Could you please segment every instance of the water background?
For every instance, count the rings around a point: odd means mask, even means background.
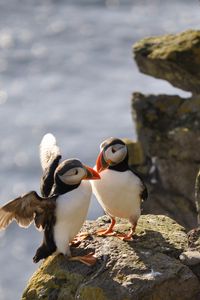
[[[145,93],[160,93],[190,95],[174,88],[169,83],[140,74],[132,58],[132,44],[143,37],[154,35],[179,32],[191,28],[199,29],[200,15],[200,4],[198,0],[153,1],[135,0],[130,1],[76,0],[51,0],[0,0],[0,188],[0,205],[28,190],[35,190],[39,192],[39,180],[41,173],[39,159],[38,146],[43,135],[48,132],[52,132],[56,136],[64,158],[77,157],[89,165],[94,165],[101,141],[110,136],[136,138],[134,126],[131,117],[131,95],[133,91],[141,91]],[[18,300],[28,279],[37,267],[32,262],[32,258],[41,239],[41,235],[32,227],[26,230],[19,228],[14,223],[7,230],[0,233],[0,300]],[[95,218],[103,212],[93,198],[88,218]]]

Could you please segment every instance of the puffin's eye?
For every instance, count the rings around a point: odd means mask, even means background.
[[[75,173],[76,176],[78,174],[78,170],[76,168]]]
[[[112,153],[115,153],[116,151],[113,146],[112,148]]]
[[[119,150],[123,148],[124,148],[124,146],[120,144],[116,144],[112,146],[111,149],[111,150],[113,154],[117,152]]]

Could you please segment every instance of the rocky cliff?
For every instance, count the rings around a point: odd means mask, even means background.
[[[144,171],[149,179],[151,201],[145,204],[145,212],[162,213],[167,214],[189,229],[195,227],[197,223],[197,214],[194,197],[194,188],[196,175],[199,167],[200,159],[200,122],[200,84],[200,71],[199,67],[200,59],[200,31],[194,31],[190,30],[183,33],[175,35],[168,35],[159,37],[147,38],[140,41],[134,46],[135,59],[141,72],[148,74],[157,78],[165,79],[175,86],[192,92],[194,95],[186,99],[176,95],[172,96],[164,95],[144,95],[140,93],[134,93],[132,103],[133,113],[133,117],[136,124],[139,142],[140,142],[146,163],[146,168]]]
[[[98,260],[96,265],[92,267],[88,267],[78,262],[69,262],[66,257],[61,256],[53,256],[44,261],[30,280],[27,287],[24,292],[21,300],[72,300],[76,299],[83,300],[172,300],[195,300],[200,299],[200,286],[199,281],[194,272],[178,258],[183,251],[187,251],[188,239],[184,229],[174,221],[165,216],[146,215],[140,218],[133,241],[129,242],[122,241],[115,237],[98,237],[92,234],[98,228],[108,226],[108,221],[107,217],[102,217],[95,221],[87,221],[83,229],[89,231],[91,235],[76,248],[72,248],[73,255],[81,254],[95,251]],[[127,232],[130,226],[126,221],[118,221],[117,231]]]
[[[200,226],[200,169],[199,171],[196,178],[195,187],[195,199],[197,211],[198,216],[197,217],[197,221],[199,228]]]

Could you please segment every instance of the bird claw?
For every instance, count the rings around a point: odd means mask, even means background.
[[[96,264],[97,260],[98,259],[94,256],[95,252],[90,252],[90,253],[84,256],[80,256],[70,257],[69,260],[72,261],[77,261],[81,262],[86,265],[89,266],[94,266],[92,265]]]

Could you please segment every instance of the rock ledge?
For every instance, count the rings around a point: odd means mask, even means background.
[[[164,216],[146,215],[142,215],[139,221],[135,236],[133,242],[124,242],[115,237],[97,237],[91,234],[89,238],[81,243],[78,248],[72,248],[72,255],[87,253],[94,249],[98,260],[97,264],[91,268],[77,262],[69,262],[66,258],[61,255],[57,256],[52,256],[45,260],[30,280],[22,296],[22,300],[72,300],[76,299],[83,300],[150,300],[174,300],[178,299],[187,300],[195,300],[200,299],[200,287],[198,279],[188,266],[183,265],[178,258],[182,252],[187,250],[187,237],[184,228],[168,217]],[[95,221],[86,221],[83,231],[87,230],[92,233],[101,226],[107,226],[108,220],[105,216]],[[129,230],[129,224],[124,220],[118,222],[116,229],[125,232]]]

